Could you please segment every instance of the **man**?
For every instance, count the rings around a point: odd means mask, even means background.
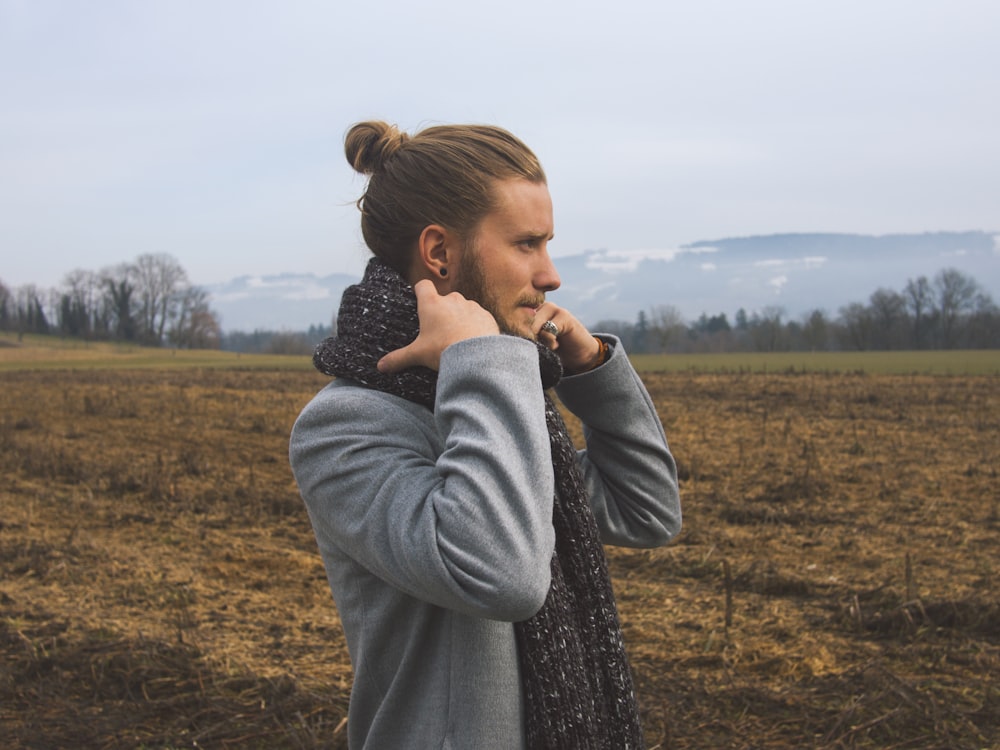
[[[615,748],[639,748],[643,743],[631,678],[601,543],[641,547],[665,545],[680,529],[676,468],[653,404],[616,338],[592,336],[574,315],[545,298],[561,283],[546,249],[553,236],[552,206],[543,172],[534,154],[505,130],[486,126],[439,126],[410,137],[384,122],[355,124],[346,137],[347,160],[369,179],[359,205],[365,241],[374,254],[362,282],[345,291],[338,318],[338,335],[317,347],[315,365],[336,378],[306,406],[292,430],[290,462],[308,508],[355,670],[347,728],[351,748]],[[546,389],[552,388],[584,425],[587,448],[577,452]]]

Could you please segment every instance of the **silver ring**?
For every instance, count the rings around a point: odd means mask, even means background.
[[[551,320],[547,320],[541,325],[540,331],[548,333],[554,337],[559,337],[560,330],[556,324]]]

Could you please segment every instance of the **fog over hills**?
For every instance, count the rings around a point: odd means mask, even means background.
[[[555,258],[563,286],[549,298],[576,313],[588,327],[602,320],[635,321],[640,311],[664,304],[675,305],[688,320],[724,313],[732,320],[740,307],[751,313],[779,305],[791,319],[818,308],[835,317],[839,308],[852,302],[865,302],[878,287],[901,291],[908,279],[925,276],[931,279],[943,268],[955,268],[973,277],[996,301],[1000,301],[1000,232],[972,231],[877,236],[842,234],[785,234],[700,241],[674,249],[622,250],[601,249]],[[358,281],[358,277],[340,274],[321,277],[310,274],[287,273],[275,276],[245,276],[207,287],[225,331],[306,330],[310,325],[329,324],[345,287]]]

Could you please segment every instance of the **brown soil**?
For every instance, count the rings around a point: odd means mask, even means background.
[[[1000,517],[1000,379],[993,377],[901,377],[852,375],[645,375],[680,465],[686,529],[674,545],[655,551],[608,551],[651,748],[984,748],[1000,746],[1000,593],[997,582]],[[11,372],[0,376],[0,742],[4,748],[342,747],[351,668],[314,541],[285,458],[290,423],[323,380],[309,373],[244,371]]]

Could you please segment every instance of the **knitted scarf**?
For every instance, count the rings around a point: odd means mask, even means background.
[[[551,565],[551,586],[542,608],[530,619],[514,624],[523,686],[527,744],[533,750],[638,750],[644,746],[631,677],[606,562],[596,523],[588,504],[574,448],[558,410],[546,392],[545,408],[556,487],[553,514],[556,543]],[[438,373],[420,366],[390,375],[377,372],[376,363],[384,354],[409,344],[418,334],[416,299],[411,288],[400,275],[378,259],[372,259],[361,283],[345,289],[338,317],[338,334],[319,344],[314,355],[314,366],[327,375],[352,379],[363,385],[397,395],[433,410]],[[559,358],[546,347],[538,346],[543,388],[555,386],[562,374]]]

